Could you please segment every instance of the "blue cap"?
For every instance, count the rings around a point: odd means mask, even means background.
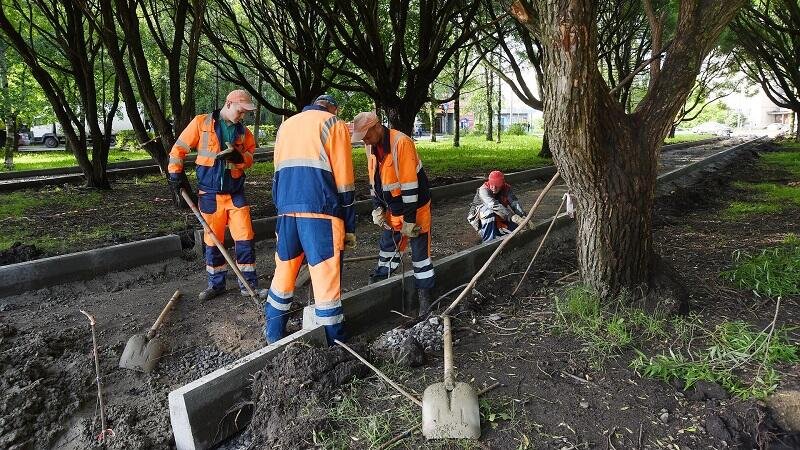
[[[333,106],[338,107],[338,104],[334,97],[328,94],[322,94],[315,99],[314,103],[316,103],[320,101],[324,101],[328,103]]]

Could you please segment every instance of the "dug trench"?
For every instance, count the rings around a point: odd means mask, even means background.
[[[245,436],[233,440],[226,448],[427,448],[559,449],[620,448],[721,449],[800,449],[800,430],[796,429],[797,407],[779,410],[772,400],[741,399],[714,382],[700,381],[686,390],[683,380],[667,383],[642,376],[629,365],[639,351],[651,353],[668,348],[679,337],[666,335],[604,354],[591,353],[585,339],[559,326],[553,299],[575,283],[574,231],[566,229],[553,236],[518,295],[511,294],[535,247],[506,255],[476,287],[468,303],[455,315],[455,349],[458,378],[479,389],[499,381],[502,386],[481,397],[482,435],[480,443],[426,441],[415,427],[422,421],[419,409],[373,375],[353,374],[354,379],[332,390],[326,378],[322,395],[309,376],[286,376],[286,366],[296,367],[297,350],[287,350],[288,361],[264,369],[255,385],[256,412]],[[770,323],[776,308],[775,299],[761,298],[749,291],[732,288],[718,274],[731,266],[733,250],[756,251],[780,241],[800,224],[800,208],[794,207],[780,213],[729,219],[721,212],[731,201],[749,196],[731,181],[774,179],[775,174],[759,169],[753,153],[738,158],[729,168],[692,184],[685,182],[661,196],[657,203],[655,240],[659,252],[681,274],[690,294],[691,319],[710,329],[727,320],[741,320],[759,330]],[[398,353],[383,353],[380,339],[362,350],[418,398],[428,385],[442,380],[442,359],[437,345],[426,349],[427,364],[421,367],[396,360]],[[775,328],[800,324],[800,296],[783,297]],[[780,392],[797,392],[800,387],[800,364],[777,364]],[[294,398],[303,400],[293,404],[289,416],[281,416],[273,405],[282,405]],[[797,350],[798,330],[789,328],[786,339]],[[282,434],[275,426],[290,430],[291,442],[273,438]],[[348,360],[340,348],[333,348],[328,358]],[[386,443],[412,429],[407,437],[388,447]],[[311,360],[326,350],[313,350]],[[696,346],[707,345],[698,338]],[[298,423],[305,427],[297,434]]]
[[[106,444],[112,448],[166,448],[174,446],[166,403],[166,393],[262,346],[258,312],[249,300],[238,297],[238,290],[207,304],[196,301],[196,294],[205,284],[200,264],[192,254],[186,257],[93,279],[0,299],[1,342],[3,393],[0,414],[0,446],[11,448],[85,448],[94,444],[98,426],[88,324],[76,309],[87,308],[97,316],[101,361],[110,424],[117,436]],[[178,288],[184,290],[184,297],[161,334],[172,344],[169,352],[151,375],[132,373],[115,367],[127,337],[148,327],[171,294]],[[434,259],[475,245],[475,235],[463,219],[469,196],[442,203],[435,223],[433,253]],[[551,274],[544,271],[570,272],[573,259],[567,247],[561,255],[540,257],[544,263],[531,280],[554,280],[564,274]],[[361,398],[363,409],[390,406],[399,410],[403,401],[369,377],[359,382],[385,394],[386,403],[369,395]],[[360,391],[351,384],[329,391],[318,400],[333,411],[352,400],[345,392]],[[348,430],[340,417],[327,417],[328,425],[316,434],[308,427],[305,443],[330,439],[340,430]],[[373,261],[346,267],[344,291],[363,285]],[[376,235],[364,221],[359,226],[359,245],[353,256],[373,255]],[[425,383],[440,379],[436,350],[428,353],[431,363],[421,372],[408,372],[416,377],[429,375],[411,387],[422,389]],[[271,273],[272,241],[257,245],[261,276]],[[541,183],[520,184],[523,203],[530,206]],[[486,304],[481,311],[505,320],[502,300],[498,305]],[[548,200],[542,218],[553,215],[560,196]],[[500,323],[485,324],[476,315],[476,322],[486,329],[511,326]],[[527,265],[528,255],[507,256],[508,260]],[[487,395],[487,401],[496,401],[493,396],[506,395],[508,387]],[[308,297],[307,290],[297,290],[296,299],[301,303]],[[484,350],[496,352],[508,343],[492,346],[489,342]],[[493,416],[498,429],[506,426],[499,419],[505,412]],[[349,445],[369,448],[364,438]],[[579,343],[573,345],[577,360],[581,359]],[[422,446],[422,441],[410,440],[403,445]],[[558,340],[546,344],[550,350],[560,345]],[[459,345],[456,362],[463,366]],[[736,190],[727,189],[722,194],[735,196]],[[488,446],[506,448],[489,440]],[[463,331],[457,337],[466,343]],[[655,390],[661,383],[650,382]],[[481,285],[477,291],[488,295]],[[636,383],[644,382],[631,375]]]

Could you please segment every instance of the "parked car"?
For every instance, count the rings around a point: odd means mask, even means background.
[[[731,136],[733,132],[732,128],[724,124],[717,122],[707,122],[696,126],[692,128],[692,132],[698,134],[712,134],[718,136]]]
[[[27,146],[31,144],[31,141],[29,136],[28,133],[24,132],[20,132],[19,134],[18,132],[18,145],[23,146]]]

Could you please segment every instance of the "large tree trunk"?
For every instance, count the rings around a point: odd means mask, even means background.
[[[390,128],[398,130],[409,136],[413,136],[413,126],[416,113],[411,111],[412,110],[402,103],[389,105],[385,103],[383,103],[382,108],[388,119]],[[415,109],[418,111],[419,107]]]
[[[454,116],[454,136],[453,147],[459,147],[460,145],[460,98],[460,94],[457,90],[454,102],[454,108],[453,112]]]
[[[4,148],[4,165],[7,170],[13,170],[13,156],[18,143],[17,134],[17,120],[16,115],[10,115],[6,117],[6,138]]]
[[[539,157],[546,158],[552,158],[552,151],[550,147],[550,140],[546,129],[543,134],[542,146],[538,155]]]
[[[502,131],[501,124],[502,126],[501,120],[502,116],[501,112],[502,104],[502,84],[500,79],[498,77],[497,90],[497,138],[496,142],[501,144],[501,129]]]
[[[668,136],[670,138],[674,138],[675,136],[677,125],[678,124],[672,124],[672,127],[671,125],[670,130]]]
[[[492,101],[494,89],[493,85],[494,77],[494,73],[487,68],[484,71],[486,83],[486,106],[487,110],[486,133],[486,141],[493,141],[493,105]]]

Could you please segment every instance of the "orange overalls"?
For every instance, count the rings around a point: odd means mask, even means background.
[[[343,315],[340,297],[342,254],[345,234],[355,232],[354,175],[349,131],[345,123],[321,107],[312,105],[288,119],[280,126],[276,138],[274,157],[275,172],[272,192],[278,215],[276,226],[276,268],[265,306],[265,337],[270,344],[285,335],[286,314],[291,304],[297,273],[305,257],[308,263],[314,294],[317,321],[325,326],[328,342],[332,345],[334,339],[344,340]]]
[[[431,230],[430,189],[428,179],[412,140],[400,131],[384,128],[384,137],[380,144],[366,147],[372,198],[375,206],[383,208],[387,225],[393,229],[383,231],[380,238],[378,263],[371,276],[372,280],[387,277],[399,266],[400,254],[410,240],[400,232],[403,222],[416,223],[420,228],[419,236],[410,239],[415,284],[416,289],[430,289],[434,287],[434,269],[430,256]]]
[[[197,149],[196,174],[198,182],[198,207],[213,232],[220,241],[224,239],[226,225],[229,229],[234,240],[237,265],[253,288],[257,288],[257,277],[255,269],[254,236],[249,206],[244,194],[244,170],[252,166],[255,141],[253,134],[241,123],[234,124],[232,146],[243,155],[242,164],[234,164],[222,159],[217,160],[216,156],[225,145],[219,117],[219,109],[211,114],[202,114],[195,117],[177,139],[170,153],[168,172],[173,176],[183,172],[184,159],[189,152]],[[204,236],[206,267],[208,275],[208,286],[216,290],[223,290],[225,286],[225,277],[228,269],[226,261],[206,232]]]

